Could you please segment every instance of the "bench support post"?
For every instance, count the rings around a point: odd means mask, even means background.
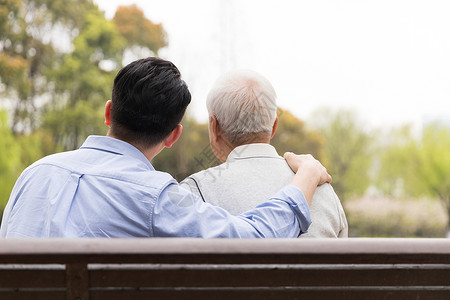
[[[66,266],[66,300],[89,300],[89,291],[88,274],[87,263],[67,263]]]

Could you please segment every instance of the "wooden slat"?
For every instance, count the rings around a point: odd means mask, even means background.
[[[253,239],[249,240],[229,239],[174,239],[52,239],[48,240],[42,239],[3,240],[0,244],[0,263],[34,263],[38,261],[44,263],[73,263],[84,260],[90,263],[174,263],[221,264],[236,263],[263,264],[268,263],[291,264],[295,263],[314,264],[355,264],[368,263],[407,264],[450,264],[450,240],[444,239],[315,239],[308,240],[292,239]]]
[[[65,271],[60,269],[50,268],[46,269],[40,267],[36,269],[29,268],[27,269],[5,269],[7,268],[0,269],[0,288],[43,288],[58,287],[65,288]]]
[[[75,263],[81,260],[86,260],[90,263],[152,263],[175,264],[285,264],[384,264],[450,264],[450,254],[402,254],[393,255],[385,254],[381,255],[361,254],[353,254],[349,255],[339,254],[279,254],[275,255],[271,254],[204,254],[191,254],[187,255],[179,254],[164,255],[154,254],[140,254],[138,255],[121,253],[123,254],[107,254],[103,255],[97,254],[93,255],[85,254],[69,254],[57,255],[59,254],[45,255],[41,254],[37,255],[11,255],[0,257],[0,264],[7,262],[23,264],[46,263]]]
[[[388,239],[378,238],[323,239],[218,239],[160,238],[141,238],[139,239],[3,239],[0,245],[0,254],[16,253],[21,254],[48,254],[52,253],[59,254],[81,254],[85,253],[94,254],[117,254],[121,253],[132,254],[194,254],[247,253],[260,254],[271,253],[295,254],[300,252],[304,254],[354,254],[358,253],[387,254],[414,254],[423,253],[446,254],[450,253],[450,239],[419,239],[397,238]]]
[[[231,289],[217,290],[213,289],[209,290],[174,289],[168,290],[144,290],[134,291],[130,290],[114,291],[92,291],[90,299],[95,300],[138,299],[191,299],[195,300],[200,299],[228,300],[231,299],[236,300],[240,299],[247,300],[259,300],[263,299],[268,300],[277,300],[281,299],[285,300],[294,299],[322,300],[326,299],[341,300],[355,299],[368,300],[409,300],[413,299],[428,300],[448,300],[450,290],[427,289],[417,290],[403,290],[396,288],[390,288],[384,289],[380,288],[376,289],[370,287],[365,289],[348,290],[335,288],[336,289],[318,289],[314,288],[296,289],[259,289],[241,289],[237,288]]]
[[[270,268],[254,268],[248,267],[220,268],[220,266],[212,266],[208,268],[151,269],[147,268],[137,269],[100,269],[90,271],[90,287],[259,287],[272,287],[283,286],[287,287],[312,286],[423,286],[450,286],[450,267],[442,267],[436,266],[432,268],[420,266],[412,266],[401,268],[393,266],[386,266],[381,268],[376,266],[352,267],[344,266],[340,268],[335,266],[322,266],[312,267],[306,266]]]
[[[0,290],[0,299],[5,300],[66,300],[66,294],[65,290],[59,290],[37,289],[30,289],[22,290],[24,289],[16,290]]]

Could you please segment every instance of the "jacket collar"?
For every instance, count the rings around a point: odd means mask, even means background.
[[[239,146],[233,149],[228,156],[227,159],[228,162],[233,160],[250,158],[257,157],[264,157],[284,159],[279,156],[276,150],[272,145],[265,143],[254,143],[252,144],[248,144]]]

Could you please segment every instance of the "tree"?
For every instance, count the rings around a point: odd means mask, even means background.
[[[353,112],[346,110],[341,110],[333,113],[330,110],[322,109],[314,114],[314,121],[315,125],[319,131],[324,137],[325,141],[324,148],[324,162],[329,172],[333,177],[333,187],[342,200],[365,193],[371,181],[369,170],[372,164],[373,158],[373,153],[371,153],[372,139],[371,135],[365,131],[362,123]]]
[[[26,63],[22,57],[10,54],[12,33],[12,22],[9,20],[16,18],[17,15],[22,2],[17,0],[5,0],[0,2],[0,77],[1,81],[7,86],[11,85],[19,79],[24,72],[26,67]]]
[[[0,3],[0,45],[2,52],[0,56],[0,80],[4,87],[4,91],[13,106],[11,127],[14,133],[30,132],[38,126],[38,118],[40,111],[40,103],[46,92],[48,83],[45,76],[46,71],[58,55],[55,37],[57,33],[64,32],[70,35],[74,33],[78,25],[78,21],[87,8],[94,6],[91,0],[33,0],[13,1],[7,0]],[[5,11],[9,12],[5,18]]]
[[[116,27],[111,21],[107,21],[97,9],[86,12],[84,25],[80,33],[74,40],[74,50],[64,56],[62,63],[54,66],[52,72],[48,73],[54,84],[52,101],[48,103],[43,119],[43,127],[52,133],[56,142],[65,150],[78,148],[87,135],[94,134],[103,134],[107,128],[103,125],[103,110],[106,100],[110,98],[112,84],[117,68],[121,66],[121,55],[125,48],[125,42],[117,32]],[[113,66],[113,68],[105,69],[104,64]]]
[[[135,6],[120,7],[116,13],[116,22],[106,20],[96,7],[86,12],[79,34],[73,41],[73,51],[64,55],[62,62],[54,64],[52,71],[47,73],[54,83],[54,88],[51,102],[47,106],[43,121],[43,127],[52,132],[56,142],[65,150],[78,148],[87,135],[94,134],[103,134],[107,128],[103,125],[103,114],[105,101],[110,98],[114,76],[122,65],[123,54],[126,49],[132,47],[150,47],[155,51],[166,45],[165,41],[158,40],[154,35],[158,30],[163,34],[162,25],[156,25],[144,17],[142,11]],[[141,34],[145,36],[140,38],[135,34]],[[143,28],[135,27],[143,25]]]
[[[380,176],[386,176],[387,180],[397,181],[400,180],[404,183],[404,194],[408,196],[417,197],[429,196],[440,199],[449,217],[449,222],[448,227],[450,231],[450,127],[434,123],[425,127],[419,138],[414,138],[409,131],[403,133],[403,139],[398,142],[388,145],[384,151]]]
[[[11,127],[15,134],[29,134],[41,127],[53,133],[55,141],[65,150],[77,148],[86,135],[104,133],[105,128],[102,124],[103,106],[105,101],[110,98],[113,79],[117,70],[121,67],[125,50],[129,48],[149,49],[156,53],[162,47],[167,45],[166,36],[161,24],[155,24],[145,18],[142,11],[135,6],[122,7],[116,12],[115,22],[106,20],[92,0],[7,0],[0,2],[0,93],[4,93],[3,101],[9,101],[12,116]]]
[[[7,120],[7,114],[5,110],[0,110],[0,149],[3,149],[0,152],[0,212],[3,210],[8,200],[10,193],[21,167],[20,160],[20,147],[9,127]]]
[[[270,143],[278,150],[276,151],[281,155],[288,151],[296,153],[305,153],[312,154],[315,158],[319,160],[323,158],[323,148],[324,140],[319,132],[312,130],[308,130],[304,122],[295,117],[293,114],[286,110],[278,109],[277,116],[278,114],[278,124],[276,132]]]
[[[450,146],[450,127],[442,126],[436,123],[426,127],[423,134],[421,143],[419,145],[419,161],[418,165],[419,169],[416,174],[418,179],[416,186],[419,192],[439,198],[446,209],[449,220],[448,228],[450,233]]]
[[[16,15],[20,6],[22,2],[21,0],[2,0],[0,3],[0,32],[6,32],[8,28],[9,19],[15,15]]]
[[[380,140],[378,152],[378,167],[376,171],[377,177],[375,180],[377,188],[385,195],[397,197],[408,196],[413,196],[412,189],[405,189],[405,184],[411,185],[415,181],[414,177],[414,173],[417,168],[418,158],[418,154],[417,142],[413,136],[411,125],[406,125],[401,127],[392,129],[387,133],[383,135]]]
[[[35,161],[46,155],[53,153],[58,150],[53,142],[52,137],[49,133],[42,130],[36,131],[28,135],[14,135],[10,129],[7,118],[7,112],[4,110],[0,110],[0,148],[3,151],[0,151],[0,220],[1,214],[8,200],[11,191],[17,178],[24,169]]]
[[[10,107],[10,123],[6,122],[7,117],[6,112],[0,111],[0,179],[0,211],[3,206],[19,173],[25,167],[41,157],[56,151],[73,149],[79,147],[82,140],[89,134],[103,134],[106,130],[103,121],[104,102],[111,97],[113,79],[117,71],[122,65],[124,50],[132,44],[118,32],[118,27],[113,21],[107,21],[92,0],[2,0],[0,4],[0,80],[1,106]],[[131,26],[144,26],[143,32],[134,27],[135,32],[146,35],[140,39],[134,38],[132,45],[143,48],[148,47],[156,53],[158,49],[166,45],[165,34],[160,24],[153,24],[142,15],[140,24],[131,22]],[[127,26],[126,22],[122,22],[120,26]],[[124,36],[131,32],[123,31]]]
[[[119,33],[125,38],[130,48],[137,48],[135,52],[139,52],[139,48],[142,47],[147,48],[157,55],[160,48],[167,46],[167,36],[161,24],[156,24],[145,17],[143,11],[135,5],[128,6],[119,6],[112,21],[115,23]]]

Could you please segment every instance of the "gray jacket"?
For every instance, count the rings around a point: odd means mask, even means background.
[[[287,185],[294,174],[283,158],[279,156],[275,148],[268,144],[256,143],[236,147],[229,155],[226,161],[222,164],[196,173],[186,178],[180,185],[201,196],[204,201],[224,208],[232,214],[237,215],[250,209],[267,200],[283,187]],[[310,208],[312,224],[306,234],[301,235],[301,237],[315,237],[319,238],[330,237],[348,237],[348,227],[345,213],[338,197],[330,184],[323,184],[317,188],[312,200]]]

